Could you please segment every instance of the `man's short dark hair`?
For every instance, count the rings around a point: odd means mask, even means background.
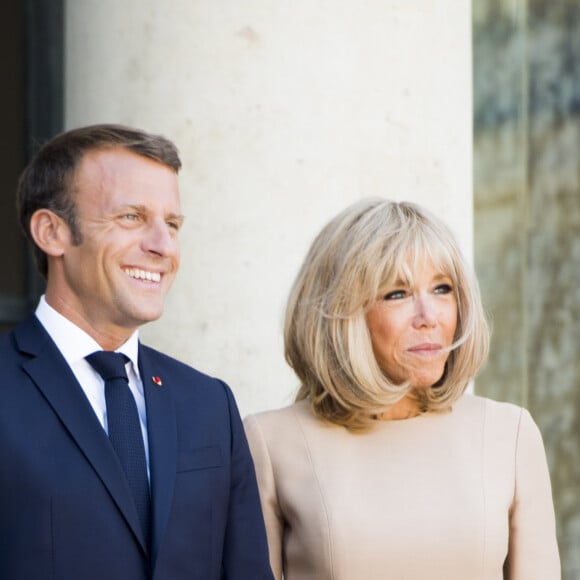
[[[100,124],[75,129],[59,134],[42,146],[22,173],[18,184],[17,195],[17,205],[20,222],[27,238],[33,243],[34,253],[38,269],[42,276],[46,278],[48,266],[47,256],[33,241],[30,234],[30,218],[37,210],[45,208],[51,210],[62,218],[70,228],[74,243],[81,243],[81,236],[76,219],[76,207],[72,189],[75,172],[83,156],[90,151],[118,148],[122,148],[165,165],[178,173],[181,166],[178,150],[172,142],[164,137],[147,133],[141,130],[117,124]]]

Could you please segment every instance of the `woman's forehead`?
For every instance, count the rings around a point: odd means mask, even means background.
[[[437,249],[419,248],[415,247],[398,260],[392,263],[387,265],[385,276],[390,282],[399,279],[406,281],[414,279],[418,273],[427,269],[432,270],[438,275],[455,278],[455,269],[451,258],[448,254]]]

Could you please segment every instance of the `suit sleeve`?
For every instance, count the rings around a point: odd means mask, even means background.
[[[283,546],[283,535],[284,523],[279,506],[272,463],[267,445],[257,419],[255,416],[247,416],[244,423],[252,455],[254,459],[261,503],[265,522],[269,548],[270,563],[276,580],[281,580],[283,572],[282,554]]]
[[[522,410],[517,437],[515,464],[515,490],[513,503],[510,512],[510,534],[508,558],[505,567],[505,580],[560,580],[560,563],[556,538],[555,519],[550,480],[544,447],[540,432],[527,410]]]
[[[254,467],[240,415],[230,389],[225,386],[229,401],[232,441],[231,439],[231,477],[230,496],[223,558],[222,573],[222,580],[274,580],[268,561],[268,549]]]

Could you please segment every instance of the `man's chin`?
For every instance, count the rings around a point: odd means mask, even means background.
[[[135,327],[138,327],[148,323],[153,322],[159,319],[162,315],[164,310],[163,306],[159,307],[155,307],[145,308],[136,309],[133,313],[132,322]]]

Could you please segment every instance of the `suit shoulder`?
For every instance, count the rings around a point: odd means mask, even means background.
[[[4,376],[9,368],[14,368],[17,361],[17,357],[12,335],[9,331],[0,335],[0,367]]]
[[[10,367],[20,362],[23,358],[27,358],[34,349],[28,349],[27,344],[21,345],[18,340],[18,333],[23,334],[24,323],[21,323],[12,329],[6,332],[0,333],[0,365],[6,367]]]
[[[146,358],[149,364],[162,367],[166,369],[171,369],[172,374],[177,373],[184,374],[201,381],[207,381],[212,382],[220,380],[216,378],[204,373],[188,364],[162,352],[143,344],[140,344],[140,355]]]
[[[8,331],[6,332],[0,333],[0,352],[4,355],[8,351],[14,349],[13,336],[12,331]]]
[[[158,375],[170,377],[172,385],[179,390],[184,389],[189,390],[193,388],[207,390],[216,393],[225,393],[229,399],[233,396],[230,388],[223,380],[209,375],[191,366],[186,363],[148,346],[140,344],[140,363],[140,367],[146,367]]]

